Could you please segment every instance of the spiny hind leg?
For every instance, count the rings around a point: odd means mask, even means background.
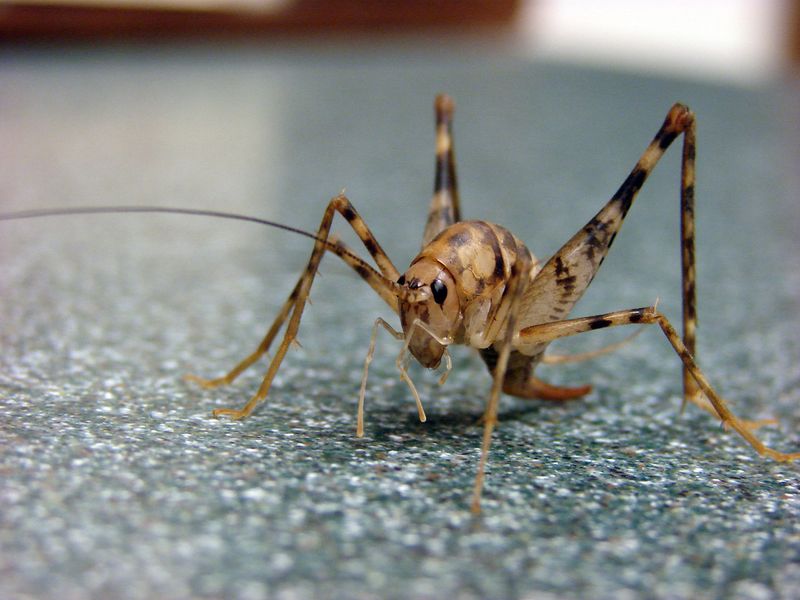
[[[697,395],[692,395],[689,399],[721,420],[724,426],[734,429],[759,453],[779,461],[790,461],[800,458],[800,453],[781,453],[765,446],[753,433],[758,427],[775,421],[752,421],[741,419],[734,415],[726,403],[711,386],[678,334],[666,318],[653,307],[645,307],[536,325],[521,330],[515,341],[515,347],[521,348],[530,347],[537,348],[556,339],[608,327],[635,324],[658,324],[690,374],[703,395],[703,402],[695,402]]]
[[[433,238],[450,225],[461,220],[452,130],[452,119],[455,106],[452,98],[444,94],[439,94],[435,100],[436,130],[436,159],[434,192],[430,205],[426,225],[423,236],[422,247],[428,245]]]
[[[669,111],[662,125],[621,186],[603,208],[547,261],[524,294],[521,320],[521,329],[538,323],[560,321],[565,318],[591,282],[606,256],[639,192],[667,149],[679,136],[683,136],[680,203],[684,345],[694,354],[696,324],[694,195],[695,185],[696,122],[694,114],[685,105],[675,104]],[[694,379],[684,366],[684,398],[697,403],[698,393]]]

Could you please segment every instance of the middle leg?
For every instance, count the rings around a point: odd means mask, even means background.
[[[507,286],[500,301],[501,307],[494,315],[506,314],[505,321],[498,329],[498,341],[491,346],[496,353],[497,359],[492,371],[492,385],[483,419],[484,425],[480,458],[472,495],[471,510],[474,515],[480,513],[480,504],[487,461],[493,432],[498,420],[497,416],[500,394],[504,386],[518,323],[519,311],[523,293],[528,284],[532,260],[530,253],[523,247],[518,247],[516,253],[517,259],[512,266]],[[507,313],[503,308],[503,304],[508,306]]]

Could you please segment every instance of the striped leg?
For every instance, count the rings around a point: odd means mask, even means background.
[[[389,306],[395,314],[399,314],[398,297],[392,288],[386,285],[386,279],[395,282],[400,277],[393,265],[390,269],[382,270],[383,277],[379,276],[371,267],[360,258],[334,234],[329,238],[326,250],[337,255],[357,273]]]
[[[291,343],[295,339],[310,288],[322,257],[326,249],[339,255],[349,264],[374,288],[383,291],[382,295],[391,295],[391,285],[398,276],[397,271],[385,253],[374,238],[365,223],[345,196],[341,195],[330,200],[321,222],[312,254],[306,267],[259,347],[223,377],[207,380],[189,375],[188,379],[206,388],[212,388],[229,383],[266,353],[288,317],[288,326],[281,343],[257,392],[242,409],[217,409],[213,411],[214,416],[226,415],[238,420],[247,416],[267,395],[273,379]],[[333,217],[336,212],[340,213],[350,224],[366,246],[381,270],[381,274],[359,259],[340,244],[331,244],[327,242]]]
[[[520,321],[521,328],[541,323],[560,321],[566,318],[574,305],[583,294],[599,269],[642,186],[666,150],[679,135],[684,135],[681,180],[681,233],[683,288],[683,316],[684,344],[693,354],[695,347],[696,313],[694,236],[694,210],[696,125],[694,114],[685,106],[676,103],[669,111],[662,125],[626,179],[608,203],[544,265],[524,294],[522,314]],[[688,369],[684,365],[684,401],[688,400],[704,408],[709,408],[707,401],[699,391]]]
[[[682,153],[681,184],[681,246],[682,292],[683,296],[682,311],[683,344],[691,356],[696,356],[696,329],[697,325],[696,298],[695,237],[694,212],[696,135],[696,124],[693,116],[685,129]],[[699,391],[695,378],[691,376],[688,368],[684,365],[683,373],[684,393],[682,410],[689,400],[703,408],[706,400]]]
[[[521,330],[516,336],[514,346],[523,350],[527,347],[537,348],[556,339],[607,327],[634,324],[658,324],[683,363],[685,369],[708,400],[710,404],[709,412],[720,418],[724,426],[734,429],[760,454],[779,461],[791,461],[800,458],[800,453],[782,453],[767,447],[753,434],[753,430],[769,421],[749,421],[740,419],[733,414],[726,403],[711,386],[690,352],[666,317],[660,313],[653,307],[645,307],[536,325]]]
[[[205,389],[211,389],[232,383],[238,376],[261,358],[268,350],[277,334],[283,326],[291,309],[295,305],[305,275],[305,271],[282,306],[278,314],[267,333],[255,351],[239,362],[236,366],[223,376],[212,379],[206,379],[193,374],[184,375],[184,380],[199,385]]]
[[[500,301],[501,307],[496,314],[504,315],[503,305],[508,305],[505,327],[502,331],[502,340],[492,346],[497,352],[497,361],[492,372],[493,382],[483,419],[484,427],[480,459],[474,485],[471,507],[473,514],[480,514],[480,502],[488,457],[493,431],[497,423],[497,416],[500,393],[503,388],[512,350],[522,294],[527,286],[532,260],[530,253],[523,247],[517,249],[517,260],[513,265],[506,289]]]
[[[266,353],[285,322],[290,310],[297,300],[299,290],[306,272],[304,272],[280,310],[272,325],[256,350],[241,361],[224,376],[213,379],[207,379],[191,374],[185,375],[184,380],[197,384],[206,389],[211,389],[232,383],[239,375],[256,362]],[[326,250],[334,253],[355,270],[392,309],[396,314],[398,310],[397,297],[386,284],[384,279],[340,241],[331,236],[330,245],[326,245]]]
[[[436,161],[434,193],[430,206],[426,225],[423,236],[422,247],[427,246],[434,237],[447,227],[461,220],[452,131],[452,119],[455,106],[451,97],[440,93],[435,100],[436,128]]]

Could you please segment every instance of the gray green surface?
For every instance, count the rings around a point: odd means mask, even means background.
[[[328,257],[300,331],[301,348],[290,351],[267,403],[244,423],[212,419],[216,406],[242,406],[264,370],[256,367],[230,388],[206,392],[181,382],[184,373],[219,374],[254,347],[303,266],[311,247],[305,239],[247,224],[166,216],[106,216],[0,223],[0,596],[7,598],[639,598],[791,598],[800,596],[800,467],[769,462],[694,408],[681,415],[679,362],[655,328],[615,355],[577,366],[540,371],[553,382],[596,385],[586,400],[562,404],[504,399],[491,457],[482,517],[472,518],[468,506],[482,429],[477,424],[490,383],[483,366],[470,352],[455,352],[456,369],[442,389],[432,374],[414,370],[430,420],[420,425],[410,395],[393,368],[398,344],[382,335],[369,381],[365,439],[354,439],[357,392],[372,321],[388,312],[359,279]],[[404,266],[418,249],[433,173],[432,97],[444,89],[458,100],[456,135],[464,214],[507,225],[543,258],[580,227],[617,188],[675,100],[689,103],[698,114],[699,358],[713,383],[743,417],[779,417],[780,428],[763,430],[764,439],[779,450],[800,451],[798,208],[796,180],[798,91],[792,84],[749,90],[540,65],[455,45],[437,58],[423,48],[249,48],[6,52],[0,59],[0,201],[2,211],[43,206],[142,203],[235,210],[314,230],[327,199],[344,188],[397,264]],[[577,315],[654,303],[674,319],[679,315],[678,151],[673,149],[645,189]],[[595,347],[620,336],[609,332],[575,340],[569,351]]]

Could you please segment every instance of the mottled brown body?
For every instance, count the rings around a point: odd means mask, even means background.
[[[506,229],[500,226],[482,221],[462,221],[449,226],[434,238],[412,261],[411,266],[422,260],[428,259],[442,264],[455,278],[457,291],[462,302],[462,311],[470,303],[494,292],[506,284],[511,273],[512,265],[516,262],[518,251],[522,250],[530,257],[530,253],[521,241]]]
[[[454,283],[446,288],[455,294],[458,302],[448,309],[457,312],[457,318],[449,320],[449,330],[433,328],[439,336],[449,338],[456,344],[466,344],[477,349],[487,348],[497,337],[504,315],[498,313],[502,307],[501,300],[520,252],[532,266],[530,276],[535,275],[538,264],[523,243],[504,227],[481,221],[463,221],[449,226],[434,238],[413,260],[403,277],[411,288],[417,282],[434,281],[424,274],[438,272],[436,278],[445,276]],[[404,330],[408,328],[413,316],[427,323],[437,311],[435,300],[430,307],[427,302],[420,306],[402,302],[400,312]],[[410,348],[415,357],[425,366],[433,366],[415,352],[415,340],[411,341]],[[424,332],[417,332],[416,337],[425,337]]]

